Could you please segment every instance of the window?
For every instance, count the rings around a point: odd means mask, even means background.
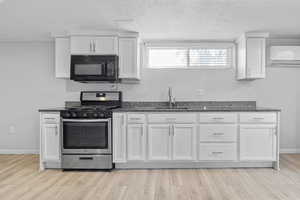
[[[188,69],[190,68],[197,69],[206,68],[204,69],[211,68],[215,69],[222,68],[229,68],[233,66],[233,55],[234,43],[198,43],[176,44],[171,44],[155,43],[157,44],[146,43],[145,47],[146,59],[145,57],[147,67],[155,69],[164,68],[184,68]]]

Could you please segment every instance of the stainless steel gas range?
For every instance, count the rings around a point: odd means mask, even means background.
[[[81,102],[79,106],[69,107],[65,110],[61,111],[62,125],[62,139],[61,137],[62,145],[62,169],[110,169],[113,167],[112,162],[112,109],[114,108],[121,107],[122,97],[121,92],[115,92],[111,91],[107,92],[97,91],[88,91],[84,92],[81,92],[80,101]]]

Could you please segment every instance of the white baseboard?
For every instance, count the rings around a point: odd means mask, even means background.
[[[37,149],[0,149],[0,154],[39,154],[39,150]]]
[[[282,148],[281,150],[280,148],[280,153],[281,153],[285,154],[283,153],[289,154],[287,153],[291,154],[295,154],[300,153],[300,149],[298,148]]]

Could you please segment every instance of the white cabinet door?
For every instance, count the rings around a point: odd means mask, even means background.
[[[172,143],[172,148],[173,146],[172,153],[172,159],[175,160],[193,160],[195,159],[196,149],[196,139],[195,135],[196,131],[196,126],[192,124],[174,124],[176,125],[172,125],[173,132]]]
[[[118,55],[118,44],[117,37],[112,36],[110,37],[109,37],[100,36],[98,37],[93,38],[93,42],[95,46],[94,47],[94,52],[95,54],[108,55]]]
[[[136,38],[119,38],[119,76],[120,78],[131,79],[140,79],[139,60],[138,43],[138,39]]]
[[[240,128],[240,160],[259,161],[272,161],[276,160],[276,129],[274,126],[262,125],[241,125]]]
[[[148,159],[151,160],[170,160],[170,125],[167,125],[163,124],[159,125],[155,124],[156,125],[148,125]]]
[[[240,80],[247,80],[247,79],[251,80],[256,79],[265,78],[266,58],[266,38],[270,35],[267,33],[246,33],[240,37],[237,41],[237,51],[238,49],[237,55],[238,59],[237,74],[237,78]]]
[[[70,39],[68,38],[56,38],[55,41],[55,74],[56,78],[69,78],[70,76]]]
[[[94,53],[94,46],[93,40],[94,42],[94,37],[88,36],[72,36],[71,39],[71,54],[79,55],[92,54]]]
[[[145,158],[145,128],[144,124],[128,124],[127,129],[127,160],[144,160]]]
[[[265,76],[265,63],[266,39],[264,38],[248,38],[246,48],[247,46],[246,53],[247,66],[246,70],[247,78],[264,78]]]
[[[126,162],[126,119],[126,114],[122,113],[114,113],[113,116],[113,162],[117,163],[121,163]]]
[[[42,146],[41,144],[42,150],[42,161],[47,163],[48,162],[60,162],[60,142],[59,129],[59,125],[57,124],[42,124]]]

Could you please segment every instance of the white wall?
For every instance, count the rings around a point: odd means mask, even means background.
[[[2,115],[0,123],[0,149],[13,149],[30,150],[38,148],[39,121],[38,116],[38,108],[62,106],[65,100],[78,100],[80,90],[89,90],[115,89],[113,84],[84,84],[71,81],[59,80],[54,78],[54,52],[53,43],[0,43],[0,91],[2,92],[0,108]],[[226,100],[230,101],[235,100],[256,100],[259,106],[273,107],[282,109],[282,125],[281,148],[286,149],[293,150],[300,147],[300,136],[296,135],[300,129],[300,125],[297,116],[300,116],[300,104],[296,102],[300,99],[299,85],[300,81],[300,69],[286,68],[267,68],[267,79],[252,81],[236,81],[234,69],[224,70],[158,70],[142,69],[142,79],[141,83],[136,85],[130,84],[117,86],[124,94],[124,100],[151,100],[158,101],[167,99],[167,87],[172,86],[177,100]],[[10,125],[16,125],[16,134],[10,134],[8,132]],[[197,94],[197,89],[204,89],[205,93],[202,97]]]

